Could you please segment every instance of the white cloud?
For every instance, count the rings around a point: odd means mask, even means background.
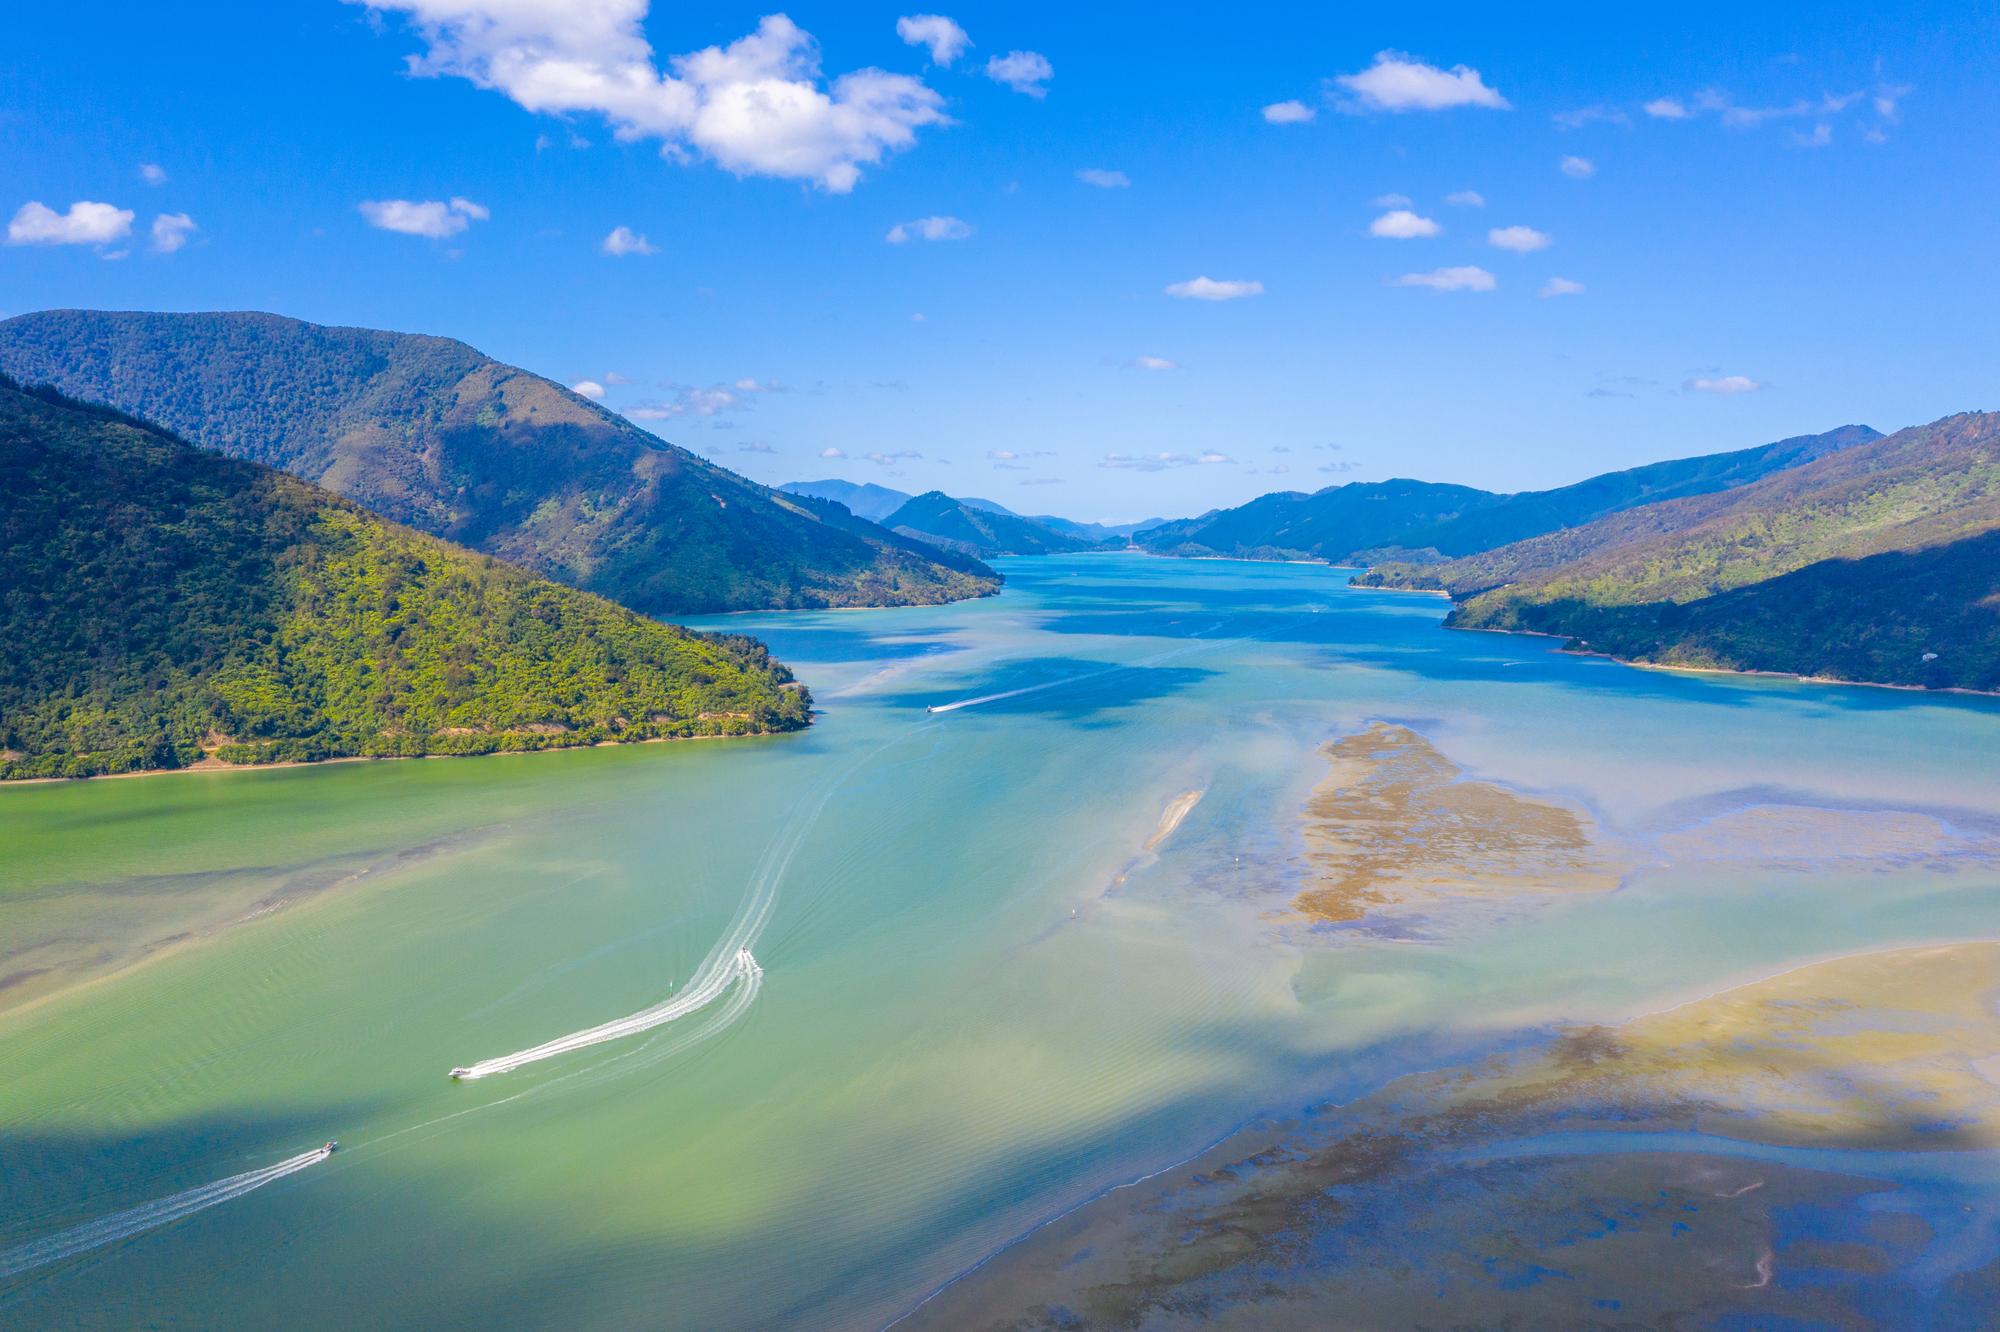
[[[1561,159],[1559,167],[1563,174],[1574,179],[1587,179],[1595,175],[1597,167],[1590,159],[1568,154]]]
[[[1047,92],[1046,83],[1053,78],[1053,67],[1046,57],[1036,52],[1018,50],[989,59],[985,72],[989,78],[1007,85],[1016,91],[1037,98],[1045,97]]]
[[[896,27],[897,34],[906,44],[928,48],[932,63],[941,66],[950,66],[971,43],[966,30],[949,17],[931,14],[899,17]]]
[[[1124,171],[1090,168],[1077,171],[1076,176],[1082,182],[1099,188],[1110,189],[1130,187],[1131,182]]]
[[[1816,148],[1830,146],[1833,138],[1832,126],[1825,122],[1820,122],[1809,132],[1792,132],[1791,139],[1795,146]]]
[[[607,234],[600,246],[601,252],[608,256],[621,257],[636,255],[654,255],[658,249],[644,235],[634,232],[630,227],[619,225]]]
[[[962,240],[973,235],[973,227],[961,219],[949,216],[930,216],[894,225],[884,237],[888,243],[900,245],[912,239],[931,241]]]
[[[1461,190],[1446,196],[1445,201],[1448,205],[1462,207],[1484,207],[1486,203],[1484,196],[1477,191],[1469,190]]]
[[[633,381],[628,377],[617,372],[608,372],[603,377],[602,382],[608,386],[618,386],[629,385]]]
[[[772,445],[763,441],[747,441],[737,444],[737,452],[765,454],[774,454],[776,451]]]
[[[1509,103],[1496,90],[1485,84],[1479,72],[1461,64],[1446,71],[1394,50],[1378,52],[1373,65],[1360,73],[1338,76],[1335,82],[1350,94],[1352,109],[1398,112],[1438,110],[1469,106],[1509,110]]]
[[[1196,455],[1180,452],[1162,452],[1150,454],[1135,454],[1112,453],[1103,455],[1098,465],[1100,468],[1145,471],[1159,471],[1188,466],[1234,464],[1234,459],[1217,451],[1209,450]]]
[[[1427,273],[1410,273],[1393,280],[1391,285],[1403,287],[1422,287],[1441,292],[1466,291],[1486,292],[1494,290],[1498,283],[1492,273],[1475,266],[1440,267]]]
[[[1389,193],[1376,197],[1372,202],[1373,206],[1386,209],[1403,208],[1411,207],[1413,201],[1409,196],[1399,193]]]
[[[658,139],[670,161],[698,153],[735,174],[807,180],[835,194],[851,191],[865,166],[878,164],[887,153],[912,146],[919,128],[949,123],[941,97],[919,79],[870,68],[823,80],[817,42],[782,13],[766,16],[752,33],[731,44],[670,57],[662,70],[643,31],[650,0],[591,0],[587,3],[557,3],[553,0],[350,0],[376,10],[408,14],[427,45],[425,54],[408,61],[413,74],[458,77],[501,93],[532,112],[553,114],[596,113],[608,120],[621,140]]]
[[[87,201],[74,201],[65,213],[59,214],[39,201],[31,201],[21,206],[8,225],[6,243],[10,245],[44,244],[55,245],[87,244],[102,246],[129,236],[135,212],[106,203]]]
[[[821,459],[843,459],[847,456],[844,451],[836,447],[829,446],[821,450],[818,455]]]
[[[1261,113],[1265,122],[1276,125],[1286,125],[1308,123],[1315,119],[1316,111],[1301,101],[1294,99],[1269,104],[1263,107]]]
[[[1537,295],[1543,299],[1562,296],[1582,294],[1586,287],[1581,283],[1558,276],[1549,278],[1538,291]]]
[[[1517,225],[1488,230],[1488,241],[1493,247],[1517,253],[1528,253],[1548,248],[1553,242],[1553,238],[1548,234],[1526,226]]]
[[[1684,382],[1683,388],[1692,391],[1724,395],[1733,395],[1759,391],[1767,386],[1744,375],[1729,375],[1716,377],[1695,377]]]
[[[490,218],[490,210],[462,197],[454,197],[448,202],[432,201],[416,202],[401,200],[364,201],[358,207],[367,222],[376,228],[398,233],[439,239],[458,234],[466,230],[470,222]]]
[[[152,163],[144,163],[139,168],[139,175],[146,184],[156,186],[166,183],[169,178],[167,172],[160,165]]]
[[[1165,358],[1149,355],[1140,355],[1132,363],[1135,368],[1156,372],[1174,371],[1180,368],[1176,362]]]
[[[1374,219],[1369,228],[1370,235],[1380,238],[1405,239],[1435,237],[1441,233],[1442,227],[1433,220],[1406,209],[1398,209],[1386,213]]]
[[[904,450],[887,452],[871,452],[865,455],[867,460],[886,467],[907,460],[922,460],[923,454],[916,451]]]
[[[1193,279],[1171,284],[1164,289],[1166,294],[1178,298],[1208,301],[1226,301],[1260,295],[1266,290],[1260,280],[1217,280],[1202,275]]]
[[[586,379],[571,385],[571,391],[593,401],[601,401],[607,391],[602,383]]]
[[[173,214],[162,214],[155,217],[150,227],[151,247],[155,252],[165,254],[173,253],[181,249],[199,228],[190,215],[183,213]]]
[[[1630,124],[1628,115],[1619,108],[1601,105],[1592,105],[1555,114],[1552,118],[1558,126],[1568,129],[1579,129],[1598,122],[1625,125]]]
[[[1646,102],[1641,109],[1651,118],[1670,120],[1681,120],[1690,118],[1691,114],[1687,107],[1680,99],[1671,97],[1662,97]]]
[[[744,401],[744,394],[776,391],[778,386],[770,383],[762,384],[753,379],[741,379],[730,385],[680,388],[670,400],[639,403],[624,413],[634,419],[649,420],[663,420],[686,416],[712,418],[739,408],[748,408],[751,404]]]

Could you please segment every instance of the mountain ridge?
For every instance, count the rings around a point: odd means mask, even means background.
[[[300,475],[388,517],[652,614],[688,614],[747,609],[936,603],[996,591],[998,577],[975,560],[912,543],[832,505],[769,490],[655,436],[544,377],[497,361],[452,338],[320,325],[261,312],[158,312],[40,311],[0,322],[0,371],[154,421],[193,443]]]

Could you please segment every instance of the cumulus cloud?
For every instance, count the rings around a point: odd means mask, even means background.
[[[897,34],[906,44],[926,47],[934,64],[949,67],[971,43],[969,36],[963,27],[948,17],[932,14],[919,14],[899,18],[896,27]]]
[[[1448,205],[1460,207],[1484,207],[1486,203],[1484,196],[1477,191],[1469,190],[1461,190],[1446,196],[1445,201]]]
[[[1583,283],[1557,276],[1549,279],[1538,291],[1538,296],[1545,299],[1555,297],[1582,294],[1585,290]]]
[[[920,460],[924,457],[921,452],[909,450],[883,451],[871,452],[865,455],[866,459],[881,466],[890,466],[906,460]]]
[[[1152,372],[1162,372],[1176,370],[1180,368],[1176,362],[1165,358],[1151,355],[1141,355],[1132,362],[1133,367]]]
[[[914,239],[929,241],[961,240],[972,236],[974,228],[968,223],[953,216],[930,216],[894,225],[884,237],[888,243],[900,245]]]
[[[851,191],[864,168],[914,144],[919,128],[949,123],[941,97],[918,78],[867,68],[826,80],[816,41],[783,14],[767,15],[752,33],[730,44],[670,57],[662,69],[643,31],[650,0],[597,0],[572,5],[543,0],[351,0],[373,10],[408,14],[428,49],[408,62],[413,74],[457,77],[501,93],[533,113],[602,115],[622,140],[655,139],[671,161],[697,153],[732,173],[809,181],[834,194]]]
[[[365,220],[376,228],[398,233],[440,239],[461,233],[473,222],[490,218],[490,209],[462,197],[454,197],[448,201],[430,201],[416,202],[401,200],[364,201],[358,207]]]
[[[46,244],[51,245],[105,245],[129,236],[135,212],[102,202],[76,201],[63,213],[58,213],[39,201],[31,201],[21,206],[8,225],[5,242],[10,245]]]
[[[600,246],[601,252],[609,256],[617,257],[653,255],[658,249],[646,237],[621,224],[607,234]]]
[[[1563,174],[1574,179],[1588,179],[1596,174],[1596,165],[1589,159],[1573,155],[1567,155],[1560,160],[1559,167]]]
[[[1373,206],[1386,209],[1405,208],[1412,206],[1412,201],[1409,196],[1399,193],[1389,193],[1377,197],[1372,201]]]
[[[1484,292],[1494,290],[1498,283],[1493,274],[1477,266],[1457,266],[1439,268],[1426,273],[1409,273],[1393,280],[1391,285],[1403,287],[1422,287],[1441,292],[1470,291]]]
[[[829,447],[819,450],[819,456],[823,458],[845,458],[847,455],[846,450]]]
[[[1173,283],[1164,288],[1166,294],[1177,298],[1210,301],[1226,301],[1261,295],[1265,289],[1260,280],[1216,280],[1203,275],[1189,280]]]
[[[1053,78],[1053,69],[1049,60],[1038,52],[1017,50],[989,59],[985,71],[988,77],[1026,95],[1037,98],[1045,97],[1047,92],[1046,84]]]
[[[1178,452],[1162,452],[1147,454],[1106,453],[1098,464],[1101,468],[1144,471],[1160,471],[1189,466],[1212,465],[1233,465],[1236,460],[1218,451],[1210,450],[1197,454]]]
[[[1440,110],[1467,106],[1510,110],[1510,105],[1500,93],[1485,83],[1478,71],[1460,64],[1447,71],[1395,51],[1378,52],[1372,65],[1359,73],[1339,76],[1333,81],[1346,92],[1345,109],[1402,112]]]
[[[160,165],[153,163],[144,163],[139,168],[139,176],[146,184],[156,186],[166,183],[169,178],[167,172]]]
[[[1658,119],[1671,120],[1687,120],[1691,114],[1684,102],[1675,97],[1660,97],[1644,103],[1642,109],[1647,116]]]
[[[594,401],[601,401],[605,395],[606,389],[604,385],[596,381],[586,379],[575,383],[570,386],[572,392]]]
[[[1795,146],[1815,148],[1831,146],[1833,136],[1832,126],[1825,122],[1820,122],[1809,132],[1794,131],[1791,136],[1791,140]]]
[[[1527,226],[1516,225],[1488,230],[1488,243],[1496,248],[1518,253],[1528,253],[1548,248],[1553,242],[1553,238],[1548,234]]]
[[[1315,119],[1316,111],[1302,101],[1292,99],[1269,104],[1263,107],[1261,113],[1264,120],[1269,124],[1284,125],[1307,123]]]
[[[1079,170],[1076,174],[1079,181],[1099,188],[1112,189],[1129,187],[1131,182],[1124,171],[1090,168]]]
[[[1407,209],[1396,209],[1375,218],[1368,229],[1371,235],[1380,238],[1406,239],[1436,237],[1443,230],[1438,223]]]
[[[190,215],[185,213],[172,214],[162,214],[155,217],[150,227],[151,247],[156,253],[168,254],[176,252],[182,248],[199,228]]]
[[[1760,391],[1768,386],[1744,375],[1728,375],[1724,376],[1690,378],[1683,383],[1684,390],[1723,395],[1734,395]]]

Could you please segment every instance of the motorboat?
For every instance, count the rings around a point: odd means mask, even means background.
[[[472,1070],[467,1067],[456,1067],[451,1069],[449,1075],[450,1079],[455,1081],[472,1076]]]
[[[338,1149],[338,1144],[337,1140],[328,1140],[321,1149],[323,1153],[330,1155]]]

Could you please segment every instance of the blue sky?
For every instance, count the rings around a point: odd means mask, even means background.
[[[447,334],[570,384],[591,384],[650,429],[767,483],[829,475],[987,496],[1022,510],[1113,520],[1194,512],[1264,492],[1402,475],[1512,489],[1863,421],[1885,430],[2000,401],[1991,322],[2000,285],[2000,5],[1687,5],[1613,17],[1604,5],[1559,8],[1091,5],[839,6],[652,8],[643,0],[295,0],[271,5],[23,7],[0,54],[0,314],[49,307],[267,309],[320,321]],[[604,252],[615,228],[645,240]]]

